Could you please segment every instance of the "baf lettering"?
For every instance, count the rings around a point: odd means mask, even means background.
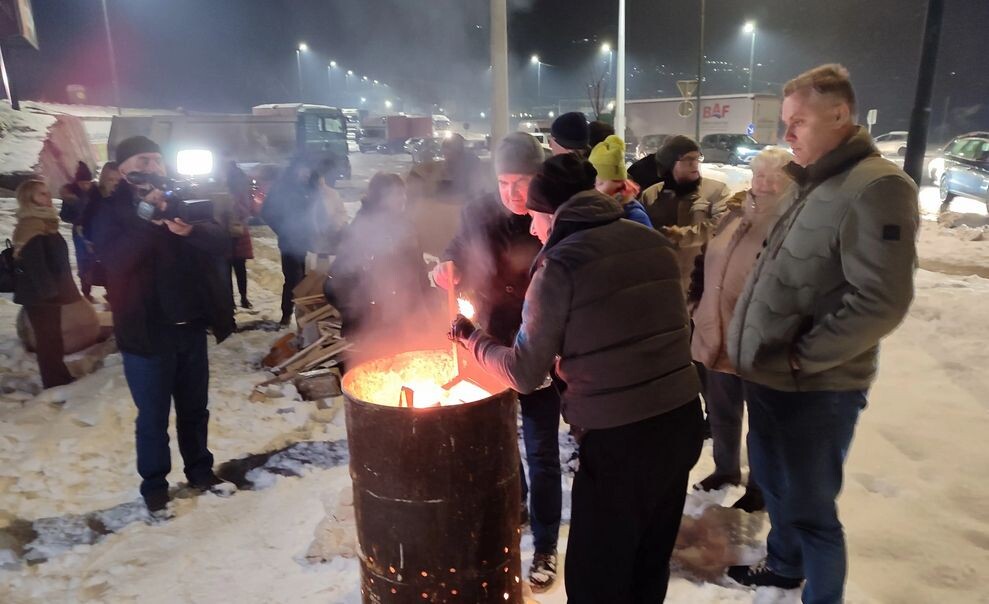
[[[730,108],[730,104],[725,104],[715,103],[712,105],[705,105],[703,108],[703,118],[707,119],[714,118],[720,119],[722,118],[726,118]]]

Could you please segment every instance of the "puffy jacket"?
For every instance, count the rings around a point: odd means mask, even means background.
[[[676,409],[697,397],[699,382],[690,358],[688,321],[675,256],[668,240],[654,230],[621,218],[624,211],[616,200],[595,191],[586,191],[576,195],[557,210],[551,236],[537,260],[532,282],[526,295],[521,327],[512,347],[505,347],[480,329],[468,339],[468,349],[486,370],[523,394],[539,387],[553,363],[561,388],[563,414],[567,422],[585,429],[603,429],[629,424]]]
[[[805,169],[791,163],[786,169],[797,183],[780,204],[784,209],[738,302],[728,335],[729,357],[741,376],[748,380],[782,391],[834,391],[867,389],[877,372],[878,343],[902,321],[912,300],[916,251],[915,240],[919,222],[916,186],[901,169],[879,155],[868,132],[861,127],[846,142]]]
[[[24,245],[17,260],[17,265],[20,272],[15,282],[14,302],[25,306],[42,305],[65,305],[76,301],[81,298],[72,276],[67,244],[59,233],[40,234],[33,237]]]

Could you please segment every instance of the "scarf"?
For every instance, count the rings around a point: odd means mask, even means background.
[[[19,257],[25,245],[36,236],[54,234],[58,233],[59,223],[59,217],[54,207],[45,207],[29,204],[18,209],[15,215],[17,220],[13,235],[14,253],[15,257]]]

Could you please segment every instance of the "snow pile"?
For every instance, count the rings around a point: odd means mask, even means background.
[[[36,170],[49,128],[55,124],[56,120],[53,116],[43,115],[22,111],[14,111],[7,100],[0,101],[0,171],[4,174],[31,174]]]

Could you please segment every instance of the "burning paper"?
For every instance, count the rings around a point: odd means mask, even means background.
[[[344,385],[352,396],[367,402],[389,406],[406,406],[410,400],[414,408],[456,405],[481,400],[492,394],[471,381],[464,380],[457,383],[447,390],[442,387],[454,373],[453,359],[449,351],[434,350],[409,352],[369,362],[359,366],[347,374]]]
[[[460,296],[457,300],[458,312],[462,315],[468,319],[473,319],[475,314],[474,305],[470,301]]]

